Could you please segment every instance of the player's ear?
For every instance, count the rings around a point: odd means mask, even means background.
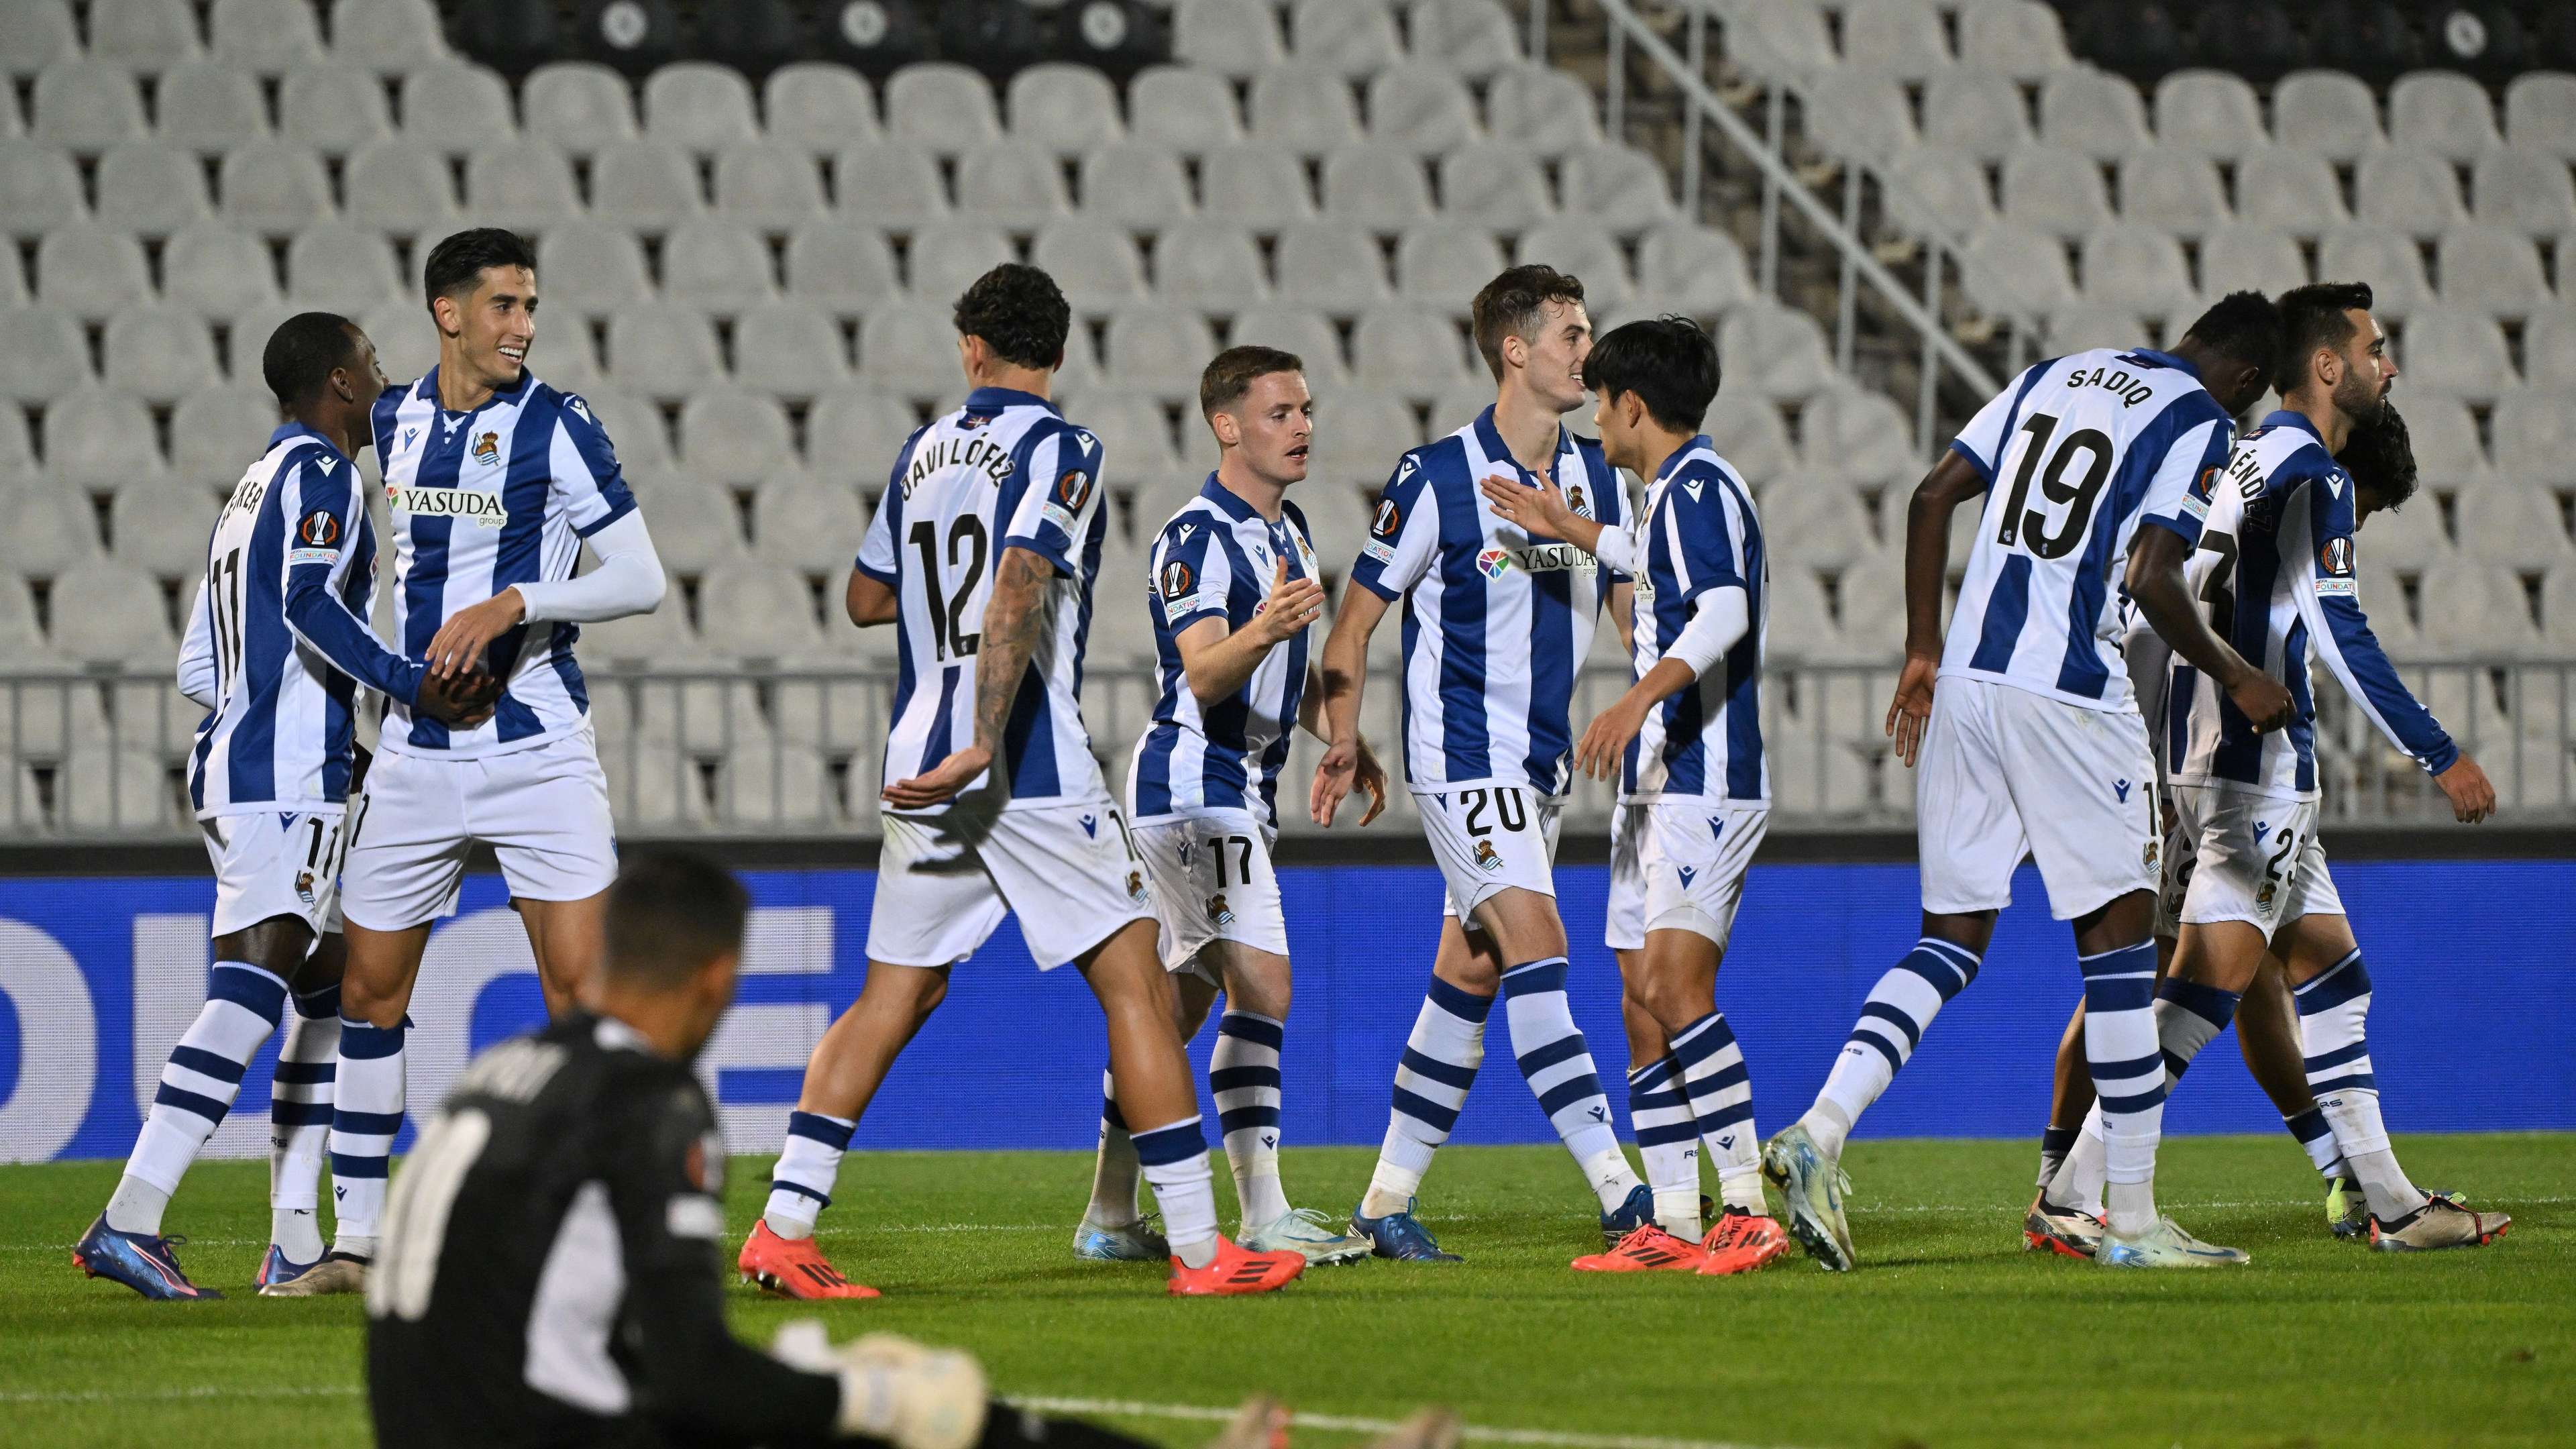
[[[1237,447],[1242,441],[1240,420],[1230,412],[1219,411],[1208,416],[1212,431],[1222,447]]]

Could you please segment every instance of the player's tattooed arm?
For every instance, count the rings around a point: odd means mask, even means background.
[[[974,740],[923,774],[890,786],[884,792],[884,801],[898,809],[922,809],[952,798],[993,764],[1028,665],[1053,616],[1055,566],[1028,548],[1005,547],[998,563],[984,614],[977,653]]]
[[[1907,631],[1904,663],[1884,726],[1898,755],[1909,767],[1915,764],[1931,713],[1939,658],[1943,648],[1942,606],[1953,515],[1960,506],[1984,493],[1986,483],[1972,463],[1956,449],[1946,452],[1913,492],[1908,506],[1905,564]]]
[[[2139,529],[2129,555],[2124,585],[2152,627],[2185,661],[2214,679],[2259,733],[2277,729],[2289,722],[2293,707],[2289,691],[2214,633],[2194,602],[2183,568],[2196,543],[2173,530],[2151,523]]]

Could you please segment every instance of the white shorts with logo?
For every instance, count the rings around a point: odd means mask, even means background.
[[[883,838],[866,947],[870,961],[932,968],[962,962],[988,941],[1007,913],[1015,915],[1030,954],[1042,971],[1071,961],[1134,920],[1157,921],[1154,883],[1119,808],[1105,796],[1092,800],[992,810],[960,806],[942,814],[882,816]]]
[[[2179,920],[2186,925],[2242,921],[2260,928],[2267,937],[2305,914],[2345,915],[2317,833],[2318,803],[2206,785],[2173,786],[2180,834],[2190,841],[2193,854],[2178,870],[2182,880]]]
[[[556,901],[583,900],[608,888],[618,872],[615,828],[592,730],[587,727],[525,749],[476,758],[442,759],[433,754],[378,750],[352,814],[351,841],[342,887],[344,912],[355,923],[373,930],[402,930],[454,913],[470,846],[477,841],[491,846],[514,899]]]
[[[342,857],[346,849],[345,817],[341,811],[297,812],[260,811],[207,817],[198,821],[216,880],[216,902],[209,935],[224,936],[281,916],[302,920],[318,935],[338,928],[336,902]]]
[[[1554,898],[1553,869],[1564,797],[1543,795],[1527,786],[1486,782],[1414,792],[1424,831],[1445,879],[1449,913],[1471,924],[1475,908],[1505,887],[1518,887]]]
[[[1692,930],[1725,949],[1741,898],[1745,874],[1767,828],[1768,804],[1674,797],[1656,801],[1623,801],[1614,809],[1607,943],[1612,950],[1642,950],[1649,930]]]
[[[1226,940],[1284,957],[1289,951],[1280,892],[1271,854],[1276,832],[1243,810],[1220,810],[1137,825],[1133,831],[1154,888],[1161,925],[1164,964],[1175,973],[1193,973],[1215,985],[1223,985],[1216,973],[1198,960],[1200,951],[1213,941]]]
[[[2155,891],[2157,884],[2152,758],[2143,721],[2135,712],[2086,709],[2003,683],[1946,674],[1940,677],[1918,767],[1918,829],[1923,910],[1930,913],[1961,914],[2008,906],[2012,874],[2026,852],[2040,869],[2055,919],[2074,919],[2133,891]]]

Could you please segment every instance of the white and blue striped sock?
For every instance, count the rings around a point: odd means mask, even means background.
[[[2298,1143],[2322,1178],[2330,1184],[2347,1173],[2348,1169],[2332,1129],[2321,1109],[2313,1106],[2302,1113],[2284,1115],[2284,1125]]]
[[[1179,1121],[1133,1133],[1133,1142],[1146,1181],[1153,1191],[1164,1220],[1165,1235],[1173,1255],[1192,1268],[1205,1267],[1215,1256],[1218,1232],[1211,1166],[1205,1144],[1201,1117],[1195,1113]]]
[[[2166,1091],[2166,1064],[2156,1022],[2155,946],[2151,940],[2078,958],[2085,986],[2085,1046],[2103,1125],[2106,1199],[2112,1232],[2127,1238],[2154,1228],[2152,1182]]]
[[[1289,1210],[1280,1178],[1278,1147],[1281,1135],[1282,1078],[1279,1065],[1284,1034],[1283,1022],[1256,1013],[1230,1010],[1222,1016],[1210,1061],[1209,1084],[1219,1112],[1220,1132],[1238,1192],[1241,1221],[1247,1228],[1274,1222]]]
[[[206,1000],[199,1014],[167,1058],[154,1099],[106,1213],[109,1228],[157,1237],[168,1202],[191,1163],[233,1105],[248,1064],[281,1019],[287,994],[286,982],[249,962],[218,962],[209,973]]]
[[[1654,1197],[1656,1221],[1669,1233],[1695,1240],[1699,1235],[1700,1170],[1697,1129],[1679,1079],[1679,1063],[1669,1055],[1632,1072],[1628,1078],[1630,1117],[1646,1181]]]
[[[1085,1220],[1098,1227],[1123,1227],[1141,1220],[1137,1201],[1140,1167],[1127,1125],[1115,1101],[1114,1077],[1104,1068],[1102,1083],[1103,1100],[1092,1197]]]
[[[1360,1214],[1374,1218],[1406,1210],[1436,1152],[1453,1129],[1484,1057],[1484,1032],[1495,998],[1474,995],[1434,976],[1395,1074],[1389,1127]]]
[[[810,1238],[820,1211],[829,1205],[840,1161],[856,1126],[855,1120],[792,1110],[783,1147],[773,1169],[770,1194],[762,1216],[773,1233],[784,1239]]]
[[[2162,1089],[2169,1094],[2207,1044],[2227,1028],[2241,1003],[2241,994],[2170,976],[2155,988],[2151,1011],[2158,1036]],[[2109,1131],[2102,1103],[2097,1099],[2084,1121],[2079,1142],[2053,1180],[2042,1180],[2051,1204],[2097,1214],[2101,1211],[2109,1178]]]
[[[1722,1200],[1726,1206],[1760,1214],[1764,1209],[1760,1179],[1759,1145],[1748,1072],[1739,1044],[1722,1012],[1713,1011],[1676,1033],[1671,1040],[1672,1055],[1681,1062],[1687,1100],[1710,1161],[1719,1178]]]
[[[1939,1010],[1976,978],[1982,958],[1958,945],[1924,936],[1873,988],[1816,1101],[1799,1121],[1826,1155],[1838,1157],[1850,1128],[1886,1089],[1910,1057]]]
[[[2419,1210],[2426,1200],[2397,1163],[2385,1127],[2365,1030],[2373,985],[2357,948],[2328,970],[2295,990],[2309,1088],[2334,1135],[2351,1175],[2361,1184],[2372,1214],[2387,1222]]]
[[[318,1222],[319,1179],[324,1165],[335,1097],[336,1062],[340,1037],[340,990],[336,983],[313,992],[298,994],[279,1052],[272,1089],[271,1242],[286,1250],[293,1262],[309,1262],[319,1257],[322,1247]]]
[[[388,1029],[342,1017],[333,1119],[329,1135],[335,1198],[335,1248],[357,1256],[372,1257],[385,1198],[392,1144],[401,1127],[405,1108],[407,1018]]]
[[[1641,1184],[1618,1141],[1609,1106],[1586,1042],[1573,1020],[1565,988],[1568,961],[1560,955],[1506,968],[1500,983],[1517,1066],[1608,1213],[1617,1210]]]

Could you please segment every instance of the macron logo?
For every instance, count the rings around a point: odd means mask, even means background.
[[[1087,837],[1096,838],[1097,816],[1086,814],[1080,818],[1080,823],[1084,829]]]
[[[1606,1122],[1607,1116],[1606,1106],[1593,1106],[1588,1109],[1589,1114],[1595,1121]]]
[[[2113,781],[2116,796],[2121,803],[2125,803],[2132,786],[2132,781],[2123,778]]]
[[[1692,884],[1696,871],[1695,867],[1682,866],[1677,868],[1677,872],[1682,883],[1686,889]]]

